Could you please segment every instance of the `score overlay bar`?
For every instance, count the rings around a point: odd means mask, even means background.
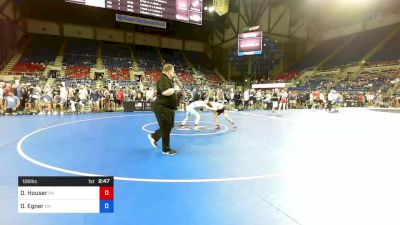
[[[18,212],[21,213],[114,213],[114,181],[113,177],[18,177]]]

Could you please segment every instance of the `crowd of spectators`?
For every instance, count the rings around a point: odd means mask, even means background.
[[[0,112],[7,114],[34,114],[45,115],[71,113],[122,111],[124,102],[141,101],[152,102],[156,95],[153,83],[146,84],[134,82],[108,82],[102,87],[97,87],[94,82],[87,79],[70,79],[64,78],[51,85],[42,81],[29,83],[23,82],[18,83],[0,82]],[[400,89],[398,89],[394,96],[388,96],[382,87],[375,89],[373,85],[379,83],[394,86],[399,84],[400,78],[390,80],[386,79],[362,79],[336,84],[329,82],[320,83],[315,90],[297,90],[293,88],[287,91],[275,90],[259,90],[251,89],[240,91],[231,88],[227,88],[223,85],[213,86],[206,84],[196,85],[183,89],[178,95],[180,102],[180,110],[184,110],[186,105],[205,96],[214,100],[225,104],[231,109],[241,110],[254,109],[272,109],[274,96],[280,98],[288,96],[288,108],[311,108],[313,104],[318,103],[318,108],[325,108],[329,92],[335,87],[345,87],[357,90],[359,86],[368,88],[368,91],[338,91],[340,98],[340,105],[344,107],[387,106],[399,106]]]
[[[32,44],[14,68],[14,72],[22,73],[24,79],[18,82],[0,82],[0,112],[10,114],[16,113],[43,114],[54,114],[110,111],[118,111],[123,110],[123,102],[132,101],[153,101],[155,97],[154,85],[156,80],[161,76],[161,68],[164,63],[170,63],[176,65],[176,73],[184,88],[179,94],[181,110],[192,101],[199,99],[204,95],[224,104],[233,109],[271,109],[273,96],[280,98],[287,95],[289,108],[310,108],[313,103],[318,102],[320,106],[324,107],[327,101],[328,93],[335,89],[340,97],[342,106],[398,106],[400,75],[398,71],[385,71],[385,73],[397,73],[397,77],[384,75],[372,72],[362,72],[357,79],[350,79],[350,75],[343,80],[334,80],[332,76],[328,78],[313,78],[302,83],[298,83],[283,92],[274,90],[257,90],[251,89],[240,91],[234,89],[215,72],[209,59],[204,53],[184,52],[168,49],[159,49],[159,54],[154,48],[145,46],[136,46],[132,49],[139,65],[144,70],[146,79],[140,78],[138,82],[131,80],[132,58],[131,47],[127,45],[107,43],[102,44],[104,65],[112,79],[105,82],[104,86],[100,87],[95,81],[89,78],[91,69],[96,63],[99,45],[92,41],[71,39],[68,44],[63,61],[65,73],[65,78],[60,78],[61,71],[50,70],[46,77],[42,74],[49,62],[54,60],[62,43],[59,41],[49,47],[40,47],[44,43]],[[280,83],[298,78],[301,74],[297,72],[288,72],[279,76],[274,80],[261,79],[251,83]],[[191,62],[194,68],[205,79],[195,79],[192,70],[185,57]],[[54,83],[48,82],[46,78],[56,78]],[[328,72],[338,68],[327,68]],[[394,93],[387,93],[391,89],[395,89]]]

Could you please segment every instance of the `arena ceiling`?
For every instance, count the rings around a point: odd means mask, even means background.
[[[93,26],[97,26],[111,28],[115,28],[129,31],[133,31],[157,34],[165,36],[171,36],[177,38],[203,41],[207,40],[209,33],[209,27],[213,27],[206,21],[204,21],[204,26],[200,26],[173,21],[167,20],[167,30],[150,27],[123,23],[115,22],[115,15],[116,11],[108,9],[104,9],[67,3],[63,0],[16,0],[19,8],[24,17],[45,20]],[[146,17],[141,15],[140,15],[140,17]]]
[[[250,22],[255,21],[263,14],[268,12],[268,7],[271,6],[271,11],[285,4],[290,10],[290,25],[294,27],[298,23],[306,18],[308,29],[312,29],[316,32],[321,32],[359,22],[378,12],[385,13],[400,13],[400,0],[230,0],[230,12],[237,12],[239,2],[248,9],[248,15],[242,15]],[[213,13],[204,12],[203,17],[203,26],[198,26],[172,21],[167,21],[167,30],[115,22],[115,11],[106,9],[102,9],[65,3],[64,0],[15,0],[20,9],[21,13],[26,17],[38,19],[81,24],[96,26],[102,26],[142,32],[148,32],[185,39],[191,39],[204,41],[208,39],[214,28],[227,29],[229,26],[226,19]],[[211,6],[213,1],[211,0],[204,0],[204,6]]]

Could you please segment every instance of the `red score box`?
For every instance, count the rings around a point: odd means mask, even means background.
[[[100,200],[114,200],[114,187],[112,186],[101,186],[100,189]]]

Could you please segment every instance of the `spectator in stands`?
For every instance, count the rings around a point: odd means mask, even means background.
[[[87,89],[86,86],[82,85],[80,85],[79,92],[79,96],[80,112],[83,113],[86,105],[87,105],[88,100],[89,98],[89,94]]]
[[[273,94],[269,91],[268,90],[265,94],[264,98],[263,99],[263,107],[261,108],[265,109],[268,109],[269,105],[271,105],[272,95]]]
[[[249,90],[246,90],[243,95],[244,105],[244,110],[247,110],[249,105],[250,95]]]
[[[28,91],[28,90],[25,83],[21,83],[21,85],[20,86],[18,91],[17,89],[17,93],[19,93],[20,97],[19,96],[20,100],[20,105],[18,111],[25,111],[25,108],[29,98]]]
[[[135,101],[143,101],[144,99],[143,94],[142,96],[142,92],[138,91],[135,99],[137,100]]]
[[[76,107],[78,103],[80,103],[79,93],[79,89],[72,89],[73,96],[70,99],[70,104],[71,112],[74,113],[79,112],[79,108],[77,109]]]
[[[71,87],[70,86],[67,90],[68,94],[67,108],[68,106],[71,111],[72,111],[72,102],[74,98],[75,92],[75,88]]]
[[[104,86],[103,88],[102,95],[104,99],[103,100],[103,110],[108,111],[112,110],[110,108],[110,92],[107,87],[108,86]]]
[[[272,113],[274,113],[276,108],[278,108],[279,102],[279,92],[278,94],[279,90],[278,89],[274,89],[272,95],[271,99],[272,105]]]
[[[231,89],[228,93],[229,97],[229,100],[227,97],[229,104],[233,104],[231,103],[235,104],[234,100],[235,96],[235,93],[232,87]]]
[[[234,95],[235,108],[238,110],[239,110],[239,106],[241,103],[241,92],[236,92]]]
[[[368,102],[368,106],[372,106],[373,104],[373,103],[375,96],[374,94],[370,92],[370,94],[369,92],[366,96],[366,98]]]
[[[37,113],[40,112],[40,100],[42,95],[41,92],[41,88],[39,86],[35,85],[34,84],[31,90],[31,97],[30,95],[32,105],[31,109]]]
[[[110,109],[111,111],[115,111],[116,101],[116,92],[113,88],[116,88],[114,87],[110,89],[109,94],[110,92],[109,97],[110,95]]]
[[[5,86],[3,95],[5,96],[9,96],[9,95],[12,90],[12,88],[10,83],[6,83]]]
[[[55,87],[53,93],[53,115],[57,115],[58,113],[63,114],[63,106],[64,104],[61,97],[60,92],[61,85]]]
[[[100,101],[99,103],[100,99],[100,94],[99,90],[98,90],[94,87],[92,87],[92,89],[90,93],[90,100],[92,108],[92,112],[99,112],[100,110]]]
[[[217,89],[216,94],[216,95],[217,102],[224,104],[225,104],[225,97],[224,93],[222,89]]]
[[[279,102],[278,111],[283,110],[283,111],[287,109],[288,101],[288,94],[286,90],[284,88],[279,94],[280,101]]]
[[[320,101],[320,105],[321,109],[325,108],[326,102],[327,102],[326,100],[326,96],[322,90],[320,93],[320,98],[319,96]]]
[[[260,109],[262,104],[262,94],[261,90],[257,90],[255,96],[255,102],[256,100],[255,108]]]
[[[52,103],[53,99],[49,90],[50,89],[44,89],[46,90],[41,97],[39,103],[40,111],[39,115],[47,115],[45,114],[51,115],[52,113]]]
[[[0,82],[0,114],[2,114],[4,110],[4,83],[2,82]]]
[[[365,101],[365,96],[363,92],[359,92],[358,95],[357,100],[358,98],[358,107],[364,107]]]
[[[60,114],[63,115],[64,113],[64,107],[67,106],[68,98],[68,91],[65,86],[65,83],[63,82],[59,85],[60,95]]]
[[[136,91],[133,87],[129,92],[129,96],[128,94],[130,100],[133,101],[137,100],[136,99]]]
[[[116,95],[116,101],[117,107],[118,109],[122,109],[122,105],[125,100],[125,94],[123,89],[121,88],[120,87]]]
[[[5,97],[5,115],[11,115],[9,114],[16,115],[17,115],[17,108],[19,107],[20,101],[18,97],[13,94],[15,93],[11,92],[8,92],[8,96]]]
[[[192,91],[192,101],[196,101],[200,100],[200,93],[199,92],[195,87]]]
[[[145,92],[145,99],[146,101],[150,101],[152,100],[154,95],[154,91],[153,88],[147,88]]]

